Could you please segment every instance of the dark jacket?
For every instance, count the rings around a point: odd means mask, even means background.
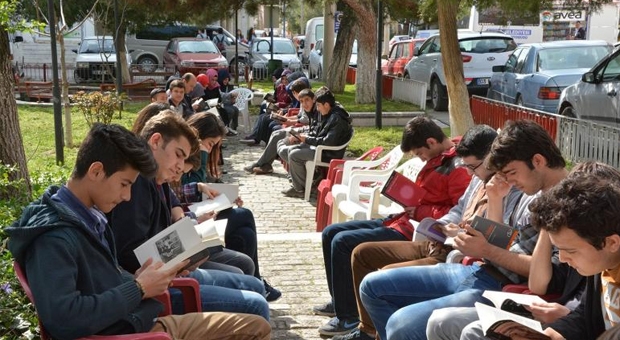
[[[586,284],[586,277],[579,274],[576,270],[565,263],[558,263],[556,258],[552,265],[552,276],[550,281],[547,286],[547,290],[546,294],[561,294],[559,298],[553,302],[556,302],[563,305],[576,298],[581,298]]]
[[[309,134],[305,141],[306,144],[313,146],[323,145],[330,146],[338,146],[346,143],[352,138],[353,130],[351,123],[351,118],[346,110],[341,105],[337,104],[331,110],[326,116],[320,116],[316,126],[316,134]],[[345,149],[340,150],[323,152],[322,162],[328,162],[332,159],[340,159],[344,157]]]
[[[587,277],[585,292],[578,307],[568,315],[554,322],[547,325],[558,332],[568,340],[594,340],[605,331],[604,321],[602,312],[601,299],[602,290],[601,283],[601,274],[593,276]]]
[[[55,339],[73,339],[98,334],[126,334],[140,332],[148,332],[153,326],[154,320],[162,309],[161,304],[154,299],[142,300],[140,291],[130,274],[120,269],[117,262],[112,231],[107,227],[104,234],[111,249],[101,243],[75,213],[62,203],[51,200],[51,196],[60,188],[51,186],[41,198],[28,206],[24,211],[20,219],[11,226],[5,229],[9,236],[9,249],[17,261],[25,270],[36,305],[38,315],[47,332]]]
[[[131,188],[131,200],[118,204],[108,215],[109,223],[113,231],[118,252],[117,258],[120,265],[130,273],[134,273],[140,266],[133,250],[153,236],[167,227],[172,223],[170,214],[171,208],[170,189],[167,183],[161,186],[163,197],[154,181],[139,175],[136,181]]]

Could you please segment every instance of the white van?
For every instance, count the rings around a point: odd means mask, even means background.
[[[302,63],[307,64],[309,60],[310,51],[315,47],[316,42],[324,37],[324,17],[315,17],[307,21],[305,35],[305,40],[304,47],[302,55]]]
[[[184,37],[196,37],[200,27],[182,24],[159,26],[151,25],[133,34],[127,35],[126,42],[127,48],[134,51],[131,55],[133,61],[139,65],[141,71],[148,72],[154,72],[159,65],[163,64],[163,53],[170,39]],[[235,37],[225,29],[222,30],[228,41],[226,57],[232,72],[235,64]],[[240,69],[244,69],[246,52],[249,51],[247,43],[239,42],[238,49]],[[213,25],[205,25],[205,29],[209,39],[217,34],[217,30],[221,26]]]

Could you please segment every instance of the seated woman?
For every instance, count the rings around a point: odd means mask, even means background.
[[[207,101],[213,99],[218,99],[218,104],[222,103],[222,94],[220,90],[220,85],[218,81],[218,72],[214,69],[208,69],[205,74],[200,74],[197,76],[197,80],[204,88],[204,93],[203,100]],[[239,134],[231,127],[231,121],[233,117],[230,116],[226,110],[222,108],[218,108],[218,112],[222,120],[228,128],[227,136],[233,136]]]

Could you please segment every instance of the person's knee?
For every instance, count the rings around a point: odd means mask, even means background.
[[[452,308],[444,308],[433,311],[428,321],[426,331],[427,337],[429,340],[450,339],[459,338],[460,330],[456,335],[456,337],[450,337],[446,338],[446,334],[452,334],[453,329],[452,325],[449,321],[454,317],[451,313]]]
[[[387,322],[386,327],[386,333],[388,339],[397,340],[421,340],[416,337],[415,334],[412,334],[411,324],[413,318],[407,313],[401,313],[400,310],[390,316]]]
[[[374,246],[370,243],[363,243],[358,245],[353,249],[353,251],[351,257],[351,263],[365,263],[367,258],[369,254],[374,253]]]

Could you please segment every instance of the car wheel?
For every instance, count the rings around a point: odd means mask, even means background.
[[[157,60],[154,58],[150,56],[145,56],[138,59],[138,67],[141,72],[152,73],[150,72],[155,72],[157,68]]]
[[[446,90],[444,86],[440,82],[436,77],[431,83],[431,98],[434,111],[446,111],[448,106],[448,101],[446,97]]]
[[[246,64],[244,58],[239,58],[238,67],[241,71],[242,73],[239,74],[240,78],[242,76],[245,69]],[[231,74],[237,74],[237,70],[235,68],[236,62],[236,58],[233,58],[231,61],[229,69],[230,69]]]
[[[576,113],[573,107],[569,105],[568,105],[561,111],[561,115],[567,117],[572,118],[576,118]]]

